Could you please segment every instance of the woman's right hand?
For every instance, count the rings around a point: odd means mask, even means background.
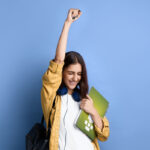
[[[69,9],[68,14],[66,21],[70,23],[73,23],[75,21],[81,16],[82,12],[78,9]]]

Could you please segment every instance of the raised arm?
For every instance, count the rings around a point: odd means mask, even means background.
[[[56,92],[60,85],[62,80],[62,70],[64,63],[65,54],[67,42],[68,35],[69,29],[71,24],[80,17],[81,13],[78,9],[70,9],[68,13],[67,19],[65,21],[63,29],[59,39],[56,51],[55,59],[50,61],[50,64],[47,70],[43,76],[42,79],[41,99],[42,109],[43,111],[47,129],[48,129],[48,127],[50,111],[52,107],[53,101],[56,95]],[[76,19],[73,19],[74,18]]]
[[[78,9],[71,9],[68,11],[68,15],[65,21],[62,32],[59,39],[56,50],[55,61],[55,62],[60,63],[62,63],[63,62],[65,57],[65,53],[67,45],[68,34],[71,24],[81,16],[82,12]]]

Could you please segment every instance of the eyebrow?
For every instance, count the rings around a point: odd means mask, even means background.
[[[75,73],[74,71],[66,71],[69,72]],[[82,75],[82,72],[77,72],[77,73],[81,73]]]

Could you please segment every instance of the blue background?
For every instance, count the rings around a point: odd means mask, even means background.
[[[41,119],[42,114],[40,94],[42,83],[42,76],[48,67],[50,60],[54,58],[57,44],[69,8],[79,8],[83,13],[79,20],[73,23],[69,32],[67,51],[73,50],[81,53],[84,58],[87,65],[89,82],[90,88],[93,84],[110,103],[110,105],[106,115],[110,123],[110,137],[105,143],[99,142],[101,150],[146,150],[150,149],[149,141],[150,129],[150,95],[149,97],[150,88],[150,1],[146,0],[94,0],[90,1],[84,0],[75,0],[77,1],[66,0],[0,0],[0,102],[0,150],[25,150],[25,136],[32,126]]]

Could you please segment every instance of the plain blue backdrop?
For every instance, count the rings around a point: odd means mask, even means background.
[[[88,78],[90,87],[94,85],[109,102],[110,104],[106,115],[110,123],[110,138],[105,142],[99,142],[101,150],[150,150],[150,142],[149,138],[150,132],[150,95],[149,97],[150,89],[150,1],[148,0],[83,0],[77,0],[73,1],[69,0],[0,0],[0,102],[0,150],[25,150],[25,136],[32,126],[41,119],[42,113],[40,94],[42,83],[41,77],[47,69],[50,60],[54,58],[57,44],[67,13],[70,8],[79,8],[83,13],[79,20],[73,23],[70,29],[68,38],[67,51],[73,50],[81,53],[84,58],[87,65],[88,73]]]

